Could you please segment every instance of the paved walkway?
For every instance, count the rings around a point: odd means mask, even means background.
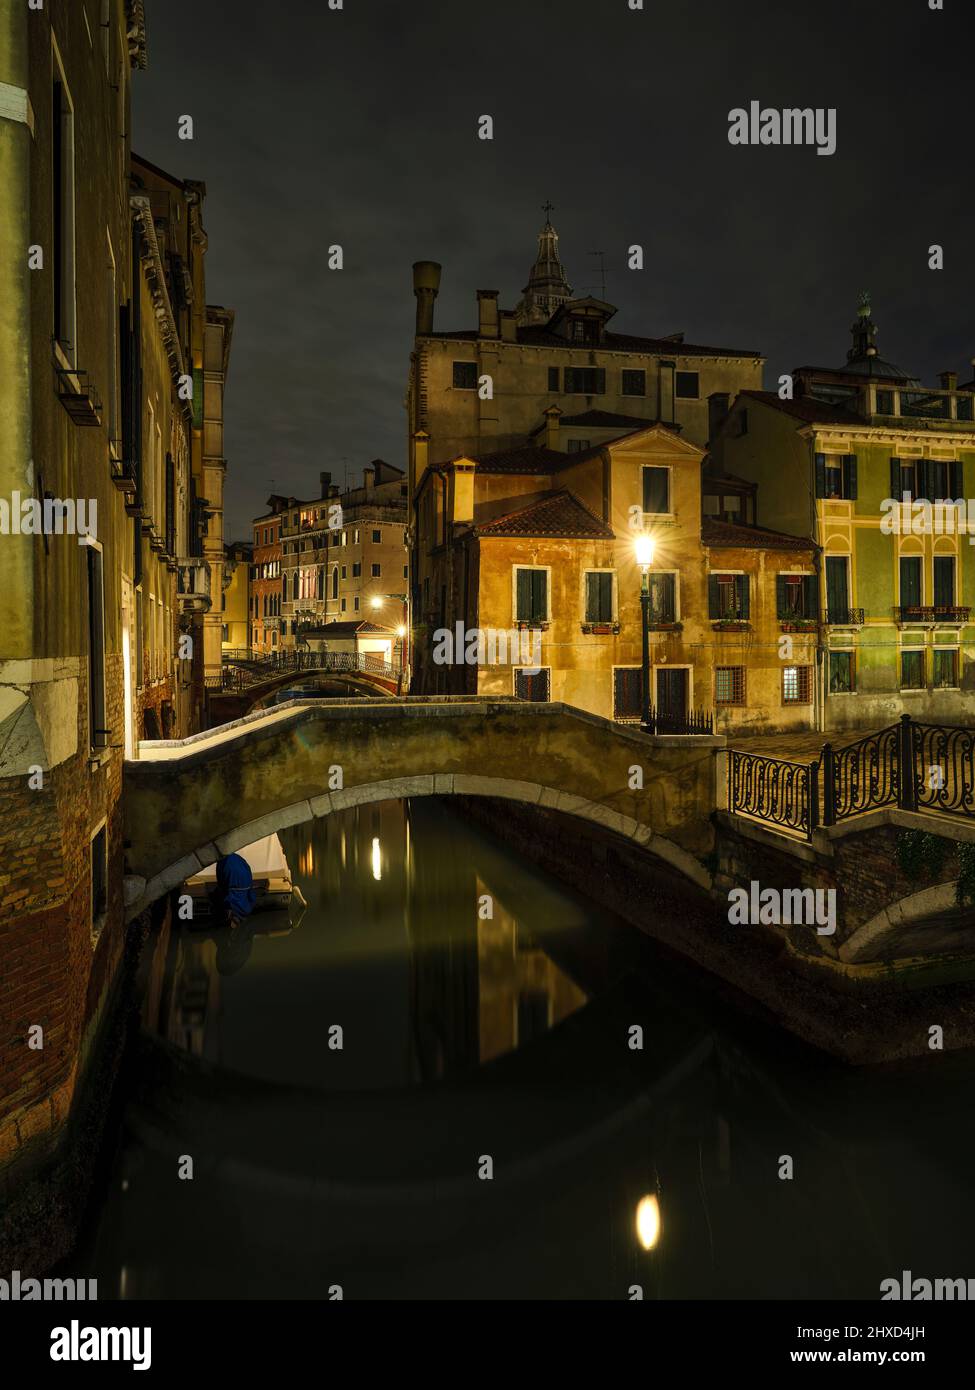
[[[834,749],[844,748],[889,725],[881,725],[857,730],[833,731],[828,733],[801,731],[789,733],[728,734],[728,746],[742,751],[772,756],[798,762],[812,762],[818,757],[825,743],[830,742]]]

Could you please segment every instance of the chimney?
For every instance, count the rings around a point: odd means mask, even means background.
[[[945,371],[939,374],[939,381],[943,390],[948,391],[955,391],[958,387],[958,373],[955,371]]]
[[[487,338],[497,339],[500,335],[498,303],[499,292],[495,290],[477,290],[478,314],[478,337]]]
[[[414,455],[413,490],[418,484],[428,468],[428,451],[430,435],[425,431],[421,429],[414,434]]]
[[[544,410],[545,422],[545,448],[558,452],[560,441],[560,433],[559,424],[562,412],[558,406],[553,405]]]
[[[722,424],[729,412],[730,393],[724,392],[712,392],[708,398],[708,441],[709,445],[715,438]]]
[[[374,466],[368,466],[363,469],[363,481],[364,489],[368,492],[372,490],[374,481],[375,471]]]
[[[511,310],[500,311],[500,331],[502,341],[509,342],[517,342],[517,336],[516,312]]]
[[[433,334],[434,304],[439,291],[442,266],[438,263],[430,261],[419,261],[413,264],[413,280],[414,294],[417,300],[416,315],[416,335],[420,336]]]
[[[325,499],[330,495],[329,491],[331,482],[331,473],[326,471],[320,472],[320,494],[321,498]]]

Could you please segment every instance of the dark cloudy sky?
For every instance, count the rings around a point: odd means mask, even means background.
[[[404,394],[413,323],[411,263],[429,257],[445,266],[435,327],[473,327],[476,288],[498,288],[502,307],[513,307],[526,281],[548,198],[574,290],[600,290],[590,249],[606,253],[608,299],[619,307],[614,329],[653,335],[684,331],[689,341],[760,349],[768,358],[765,383],[798,364],[842,362],[859,290],[871,290],[882,352],[932,383],[939,369],[964,369],[974,351],[971,155],[975,122],[970,101],[970,0],[946,0],[939,14],[923,0],[647,0],[641,13],[624,0],[346,0],[341,12],[316,0],[147,0],[150,70],[135,74],[135,148],[154,163],[207,183],[208,298],[238,311],[227,403],[227,538],[245,538],[270,489],[315,496],[320,470],[356,474],[374,456],[405,464]],[[806,148],[738,148],[728,145],[728,112],[755,99],[774,107],[837,107],[838,150],[827,159]],[[626,269],[626,248],[642,243],[648,264],[642,274]],[[345,270],[326,270],[326,247],[344,246]],[[476,139],[477,117],[494,116],[494,143]],[[944,245],[946,269],[927,269],[927,247]],[[182,114],[194,116],[194,141],[176,137]]]

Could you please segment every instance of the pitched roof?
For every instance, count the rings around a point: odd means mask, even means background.
[[[572,427],[589,426],[595,428],[619,428],[621,431],[640,428],[648,428],[658,424],[666,428],[678,431],[682,428],[679,424],[593,409],[573,416],[562,416],[559,422],[560,426],[568,426]],[[545,429],[544,423],[538,430]]]
[[[563,489],[549,492],[533,502],[474,528],[476,536],[485,537],[512,536],[593,539],[614,539],[614,533],[609,526],[586,507],[569,491]]]
[[[358,635],[388,635],[392,632],[391,628],[381,626],[366,620],[346,620],[323,624],[301,629],[301,636],[328,637],[337,638]]]
[[[767,529],[709,519],[703,519],[701,530],[702,544],[712,547],[746,548],[811,552],[820,548],[809,539]]]
[[[792,400],[783,400],[774,392],[751,390],[744,390],[739,393],[739,398],[747,398],[757,400],[782,411],[806,423],[835,424],[856,424],[862,427],[866,423],[862,417],[853,412],[813,397],[798,397]]]
[[[514,473],[547,474],[564,465],[571,458],[575,460],[578,456],[542,447],[522,446],[518,448],[485,454],[474,454],[464,455],[478,463],[478,473]]]

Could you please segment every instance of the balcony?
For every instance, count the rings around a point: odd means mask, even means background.
[[[99,427],[102,422],[102,402],[98,399],[95,388],[88,375],[84,372],[57,367],[56,371],[58,384],[57,390],[60,401],[75,424],[87,427]]]
[[[971,608],[955,605],[923,606],[919,605],[898,606],[893,609],[895,621],[901,626],[915,626],[930,627],[955,624],[960,625],[969,622]]]
[[[828,627],[862,627],[865,619],[865,609],[844,607],[835,609],[828,609],[825,620]]]
[[[212,603],[209,565],[201,558],[193,557],[177,560],[177,597],[180,612],[186,614],[209,612]]]
[[[119,450],[117,446],[110,454],[111,478],[116,489],[126,498],[126,509],[134,502],[137,491],[137,482],[134,467],[130,462],[123,461],[119,456]]]

